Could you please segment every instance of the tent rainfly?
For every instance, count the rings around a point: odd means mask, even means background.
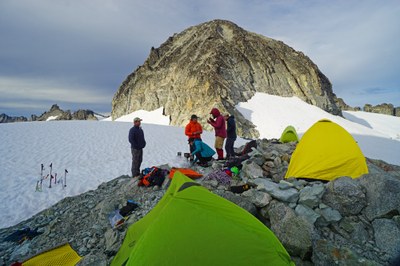
[[[296,131],[294,127],[290,125],[285,128],[285,129],[282,133],[281,137],[280,138],[280,142],[285,143],[297,141],[299,141],[299,139]]]
[[[348,176],[352,178],[356,178],[368,173],[368,170],[365,157],[352,135],[339,125],[327,119],[324,119],[317,122],[305,132],[292,155],[288,169],[284,178],[296,177],[294,178],[306,178],[330,181],[342,176]]]
[[[178,171],[174,175],[169,188],[155,207],[143,218],[129,227],[122,245],[113,260],[111,265],[205,265],[209,266],[214,265],[294,265],[288,253],[274,234],[261,222],[245,210],[225,199],[212,193]]]

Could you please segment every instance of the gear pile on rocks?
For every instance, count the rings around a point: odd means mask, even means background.
[[[214,172],[226,168],[224,161],[214,161],[210,167],[193,167],[204,176],[195,180],[213,192],[235,203],[254,215],[274,232],[297,265],[390,265],[400,254],[400,166],[394,166],[378,160],[367,159],[369,174],[356,179],[342,177],[330,182],[312,181],[300,179],[284,179],[291,155],[297,143],[282,144],[271,140],[257,140],[257,147],[250,152],[247,160],[243,161],[241,171],[229,181],[212,177]],[[55,205],[12,227],[0,229],[0,265],[8,265],[15,261],[19,261],[65,242],[69,242],[72,247],[82,258],[78,265],[109,265],[120,247],[128,227],[146,215],[161,199],[170,183],[170,179],[166,178],[162,186],[148,187],[138,187],[138,179],[133,179],[128,176],[122,176],[103,184],[96,189],[74,197],[65,198]],[[125,205],[128,200],[134,200],[139,206],[118,229],[112,228],[108,219],[109,214]],[[13,232],[29,227],[42,234],[20,242],[2,241]],[[173,165],[163,165],[159,168],[168,169]],[[243,186],[242,190],[232,189]]]

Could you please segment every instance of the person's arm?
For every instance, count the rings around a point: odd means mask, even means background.
[[[216,119],[215,126],[213,126],[217,129],[219,129],[223,127],[225,123],[225,119],[221,116],[220,116]]]
[[[134,135],[133,128],[131,128],[129,132],[128,139],[132,146],[134,143]]]
[[[234,129],[234,123],[232,119],[229,119],[227,123],[227,133],[233,133]]]
[[[207,124],[208,123],[215,128],[216,126],[216,122],[210,118],[207,120]]]
[[[201,124],[199,124],[199,129],[197,133],[198,134],[202,134],[203,132]]]
[[[192,133],[190,129],[190,124],[187,124],[185,128],[185,135],[190,138],[192,135]]]

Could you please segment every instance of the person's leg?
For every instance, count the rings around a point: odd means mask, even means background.
[[[142,150],[133,149],[132,147],[131,151],[132,155],[132,168],[131,166],[132,177],[134,177],[140,175],[140,167],[142,160]]]
[[[140,169],[142,161],[143,161],[143,149],[138,150],[139,152],[139,158],[138,162],[137,171],[140,175],[141,172]]]
[[[227,158],[228,158],[234,155],[233,144],[234,146],[234,139],[230,138],[227,138],[226,141],[225,146],[226,154]]]
[[[223,151],[222,147],[223,149],[224,138],[217,136],[216,135],[215,146],[218,156],[218,160],[222,160],[224,159],[223,155]]]
[[[195,154],[198,159],[200,164],[206,163],[205,162],[204,157],[202,157],[200,152],[198,152]]]

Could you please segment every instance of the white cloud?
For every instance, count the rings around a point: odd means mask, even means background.
[[[55,80],[50,80],[28,79],[0,77],[0,94],[2,95],[2,99],[9,99],[12,103],[16,99],[29,99],[33,101],[49,101],[56,102],[79,103],[91,103],[89,104],[108,103],[111,101],[112,96],[105,94],[98,94],[91,88],[84,88],[77,86],[62,84]]]

